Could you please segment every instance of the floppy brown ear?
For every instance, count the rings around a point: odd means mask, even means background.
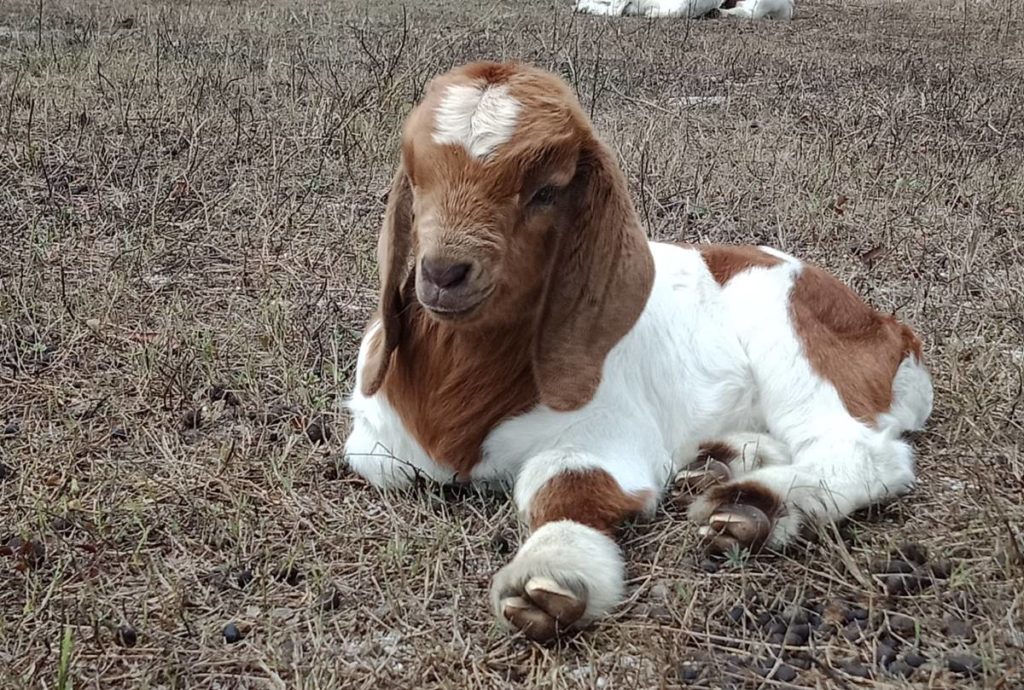
[[[382,326],[371,340],[361,376],[361,388],[364,395],[373,396],[383,384],[394,351],[400,341],[402,326],[401,313],[403,308],[402,291],[409,272],[408,264],[412,240],[412,190],[405,170],[404,161],[400,160],[398,168],[393,179],[383,223],[378,242],[378,261],[380,280],[380,288],[377,318]]]
[[[569,223],[560,229],[554,263],[548,273],[548,284],[535,343],[534,370],[542,403],[561,411],[577,409],[591,400],[599,385],[605,358],[614,345],[632,328],[645,306],[653,284],[654,266],[647,239],[639,223],[623,177],[609,150],[597,140],[591,140],[582,151],[570,189],[575,205]]]

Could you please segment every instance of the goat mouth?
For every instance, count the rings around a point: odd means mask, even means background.
[[[453,304],[446,304],[443,299],[435,303],[431,303],[421,299],[419,300],[424,309],[436,318],[449,321],[464,320],[473,315],[491,294],[493,290],[486,290]]]

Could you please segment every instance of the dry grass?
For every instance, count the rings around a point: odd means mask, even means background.
[[[1023,687],[1024,569],[1008,542],[1024,521],[1024,13],[1013,0],[955,2],[805,2],[792,25],[573,18],[569,0],[382,5],[378,3],[6,1],[0,3],[0,313],[0,538],[17,552],[0,558],[0,687],[506,687],[674,687],[682,661],[695,660],[703,687],[778,685],[752,676],[746,656],[771,654],[764,630],[725,616],[751,589],[763,604],[842,598],[871,610],[864,639],[813,637],[795,684],[809,688],[864,683],[837,670],[850,657],[863,658],[886,684],[904,684],[873,665],[874,649],[893,611],[915,617],[918,628],[903,645],[930,658],[911,680],[927,687]],[[380,496],[338,466],[346,424],[335,405],[350,383],[355,345],[375,295],[374,245],[400,120],[431,74],[479,57],[519,58],[556,70],[569,80],[619,153],[652,236],[701,241],[766,242],[818,261],[847,279],[881,309],[895,311],[923,333],[939,393],[933,423],[918,440],[922,485],[913,495],[785,555],[728,562],[714,574],[702,571],[694,530],[672,509],[626,531],[631,597],[615,619],[551,648],[538,647],[496,629],[485,603],[488,580],[523,535],[505,498],[424,487],[411,496]],[[953,577],[914,596],[885,597],[869,574],[869,560],[909,537],[954,560]],[[985,670],[973,680],[957,679],[944,669],[948,649],[980,656]],[[951,614],[973,625],[976,641],[957,640],[942,631]],[[302,430],[317,418],[334,434],[316,446]],[[247,636],[230,646],[221,633],[230,621]],[[122,626],[136,630],[137,644],[126,646]]]

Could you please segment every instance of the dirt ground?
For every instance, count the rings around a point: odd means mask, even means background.
[[[0,664],[2,688],[474,688],[849,687],[853,686],[1024,688],[1024,506],[1024,10],[1013,0],[931,2],[804,1],[791,24],[575,17],[569,0],[417,3],[30,1],[0,1]],[[429,77],[459,63],[484,57],[521,59],[555,70],[568,79],[621,160],[650,235],[686,241],[771,244],[824,265],[922,333],[938,391],[934,419],[917,440],[921,484],[913,494],[780,554],[708,563],[681,511],[667,504],[653,521],[625,529],[630,597],[614,617],[554,646],[538,646],[498,629],[486,604],[487,583],[525,535],[506,497],[425,486],[409,495],[381,495],[345,471],[340,457],[347,424],[337,405],[351,383],[357,339],[375,300],[374,248],[395,153],[397,127]],[[907,541],[929,550],[928,562],[906,547],[887,564],[876,563]]]

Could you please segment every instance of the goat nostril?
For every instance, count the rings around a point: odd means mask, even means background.
[[[423,258],[421,265],[423,275],[430,282],[440,288],[451,288],[464,283],[470,271],[471,265],[464,262],[452,263],[442,260],[438,260]]]
[[[466,263],[459,263],[451,266],[446,269],[443,274],[440,282],[442,287],[453,287],[463,283],[466,279],[469,273],[470,268],[470,264]]]

